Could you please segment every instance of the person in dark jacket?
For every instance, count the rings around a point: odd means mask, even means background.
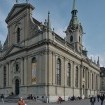
[[[98,93],[97,98],[98,103],[100,99],[100,95]]]
[[[91,98],[90,96],[90,101],[91,105],[94,105],[95,101],[95,97],[93,95]]]
[[[100,96],[101,104],[102,105],[103,105],[104,97],[104,95],[102,95]]]
[[[4,103],[4,96],[5,95],[1,94],[1,98],[3,105]]]

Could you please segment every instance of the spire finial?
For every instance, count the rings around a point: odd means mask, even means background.
[[[26,2],[27,4],[29,0],[26,0]]]
[[[51,26],[50,17],[50,11],[48,11],[48,21],[47,25],[50,30],[51,30]]]
[[[18,2],[18,0],[16,0],[16,5]]]
[[[98,55],[97,65],[100,66],[99,56]]]
[[[73,0],[73,6],[72,10],[76,10],[76,0]]]

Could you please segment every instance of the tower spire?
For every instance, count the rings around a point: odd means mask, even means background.
[[[98,55],[97,65],[100,66],[100,62],[99,57]]]
[[[72,10],[76,10],[76,0],[73,0],[73,6]]]
[[[73,17],[77,17],[78,10],[76,8],[76,0],[73,0],[73,7],[71,12],[72,16]]]
[[[82,38],[83,30],[82,26],[79,21],[78,18],[77,14],[78,12],[77,8],[76,7],[76,0],[72,0],[73,2],[72,11],[71,9],[71,14],[72,16],[69,24],[66,31],[66,35],[67,43],[68,41],[71,45],[72,43],[73,48],[74,46],[75,51],[77,51],[81,53],[83,53],[82,50],[83,52]],[[87,55],[87,51],[84,50],[84,54]]]

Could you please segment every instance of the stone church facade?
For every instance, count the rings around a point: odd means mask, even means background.
[[[31,4],[27,3],[23,3],[15,4],[14,5],[7,17],[6,20],[7,25],[8,29],[8,34],[5,42],[3,46],[0,43],[0,94],[4,93],[6,97],[7,96],[12,92],[17,95],[22,96],[28,96],[28,94],[32,94],[41,98],[43,96],[48,99],[49,102],[58,100],[57,99],[60,95],[63,99],[67,100],[69,96],[70,97],[74,95],[75,96],[83,96],[88,97],[91,95],[96,95],[99,93],[100,87],[100,75],[99,58],[96,64],[95,62],[94,62],[90,59],[89,59],[87,55],[87,51],[83,49],[82,40],[83,32],[83,28],[81,24],[79,23],[77,15],[77,10],[75,7],[75,2],[74,0],[73,8],[71,12],[72,16],[72,17],[66,31],[65,30],[66,36],[64,39],[62,38],[54,32],[51,27],[50,17],[50,13],[48,13],[48,19],[43,23],[39,22],[39,21],[32,17],[32,10],[34,10],[34,8]]]

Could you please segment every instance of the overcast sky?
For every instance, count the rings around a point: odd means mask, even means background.
[[[96,60],[98,57],[99,55],[100,59],[101,66],[105,66],[105,48],[104,44],[105,40],[105,4],[105,0],[76,0],[76,6],[78,10],[78,17],[83,27],[85,33],[83,37],[83,41],[84,49],[85,47],[88,51],[89,58],[90,57],[91,57]],[[65,31],[70,21],[71,17],[71,9],[72,11],[73,0],[29,0],[29,4],[30,2],[35,8],[35,10],[33,12],[33,17],[40,21],[41,22],[45,22],[43,21],[47,18],[47,14],[49,10],[50,12],[52,28],[54,28],[56,33],[60,35],[61,37],[65,37],[65,33],[62,31]],[[5,20],[8,14],[15,3],[16,0],[0,0],[0,40],[1,40],[3,44],[5,40],[8,33],[7,26],[5,22]],[[17,0],[20,2],[18,3],[23,3],[27,0]]]

